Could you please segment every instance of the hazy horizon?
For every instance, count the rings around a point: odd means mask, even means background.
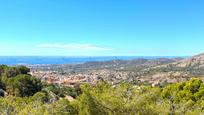
[[[187,56],[183,55],[185,56],[180,55],[182,56],[177,56],[176,55],[174,56],[175,55],[171,56],[166,55],[168,56],[163,55],[157,56],[158,55],[153,56],[149,55],[150,56],[146,55],[148,56],[138,55],[106,55],[102,56],[104,55],[99,56],[101,55],[96,56],[92,55],[83,55],[85,56],[81,55],[83,56],[77,55],[72,56],[70,55],[71,56],[67,55],[0,55],[0,57],[191,57],[196,55],[189,55]]]
[[[81,56],[83,57],[79,56],[80,57],[74,56],[70,57],[66,56],[0,56],[0,64],[13,65],[28,65],[45,64],[79,64],[88,62],[103,61],[121,60],[130,60],[145,59],[149,59],[147,60],[166,58],[170,59],[177,58],[186,58],[188,57],[168,56]]]

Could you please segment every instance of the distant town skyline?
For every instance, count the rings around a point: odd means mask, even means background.
[[[0,0],[0,56],[189,56],[198,54],[204,52],[204,6],[204,0]]]

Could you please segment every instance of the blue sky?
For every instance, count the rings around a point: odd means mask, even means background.
[[[36,55],[46,56],[50,55],[55,56],[111,56],[115,55],[126,56],[181,56],[193,55],[204,52],[204,0],[0,0],[0,55],[11,55],[15,56]]]

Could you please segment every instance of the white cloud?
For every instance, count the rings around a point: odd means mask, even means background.
[[[41,44],[37,47],[44,48],[50,48],[63,49],[68,50],[87,51],[105,51],[112,50],[112,49],[99,46],[91,44],[65,44],[53,43],[55,44],[48,43],[44,43],[46,44]]]

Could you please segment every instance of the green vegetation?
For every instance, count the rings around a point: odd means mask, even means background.
[[[0,87],[0,114],[3,115],[138,115],[179,115],[183,114],[188,115],[196,115],[204,113],[204,83],[199,79],[194,78],[184,82],[174,84],[170,84],[159,87],[153,87],[142,84],[134,85],[138,83],[122,83],[116,86],[113,86],[105,82],[98,83],[98,85],[84,84],[79,87],[72,87],[62,86],[54,84],[49,84],[43,83],[35,77],[28,74],[30,70],[24,66],[14,67],[9,67],[1,64],[0,69],[0,74],[1,78]],[[74,97],[71,99],[68,97]]]

